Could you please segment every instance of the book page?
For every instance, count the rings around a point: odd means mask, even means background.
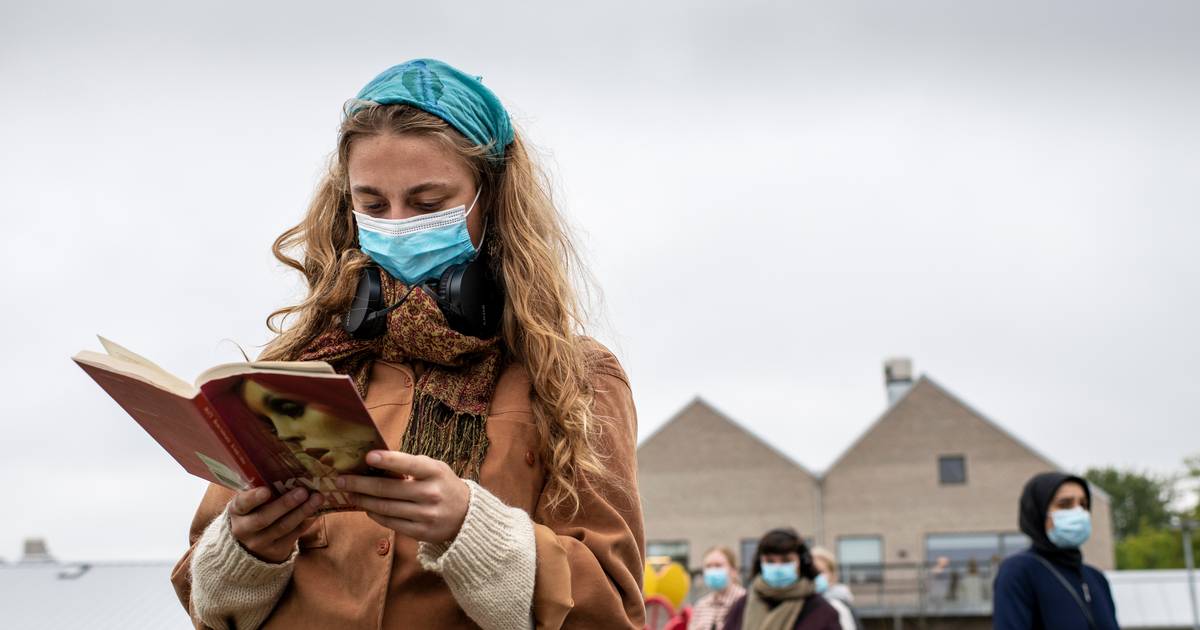
[[[126,355],[115,356],[84,350],[72,357],[77,363],[95,367],[139,380],[160,389],[184,398],[192,398],[199,392],[198,388],[169,373],[155,365],[130,353],[134,360],[130,360]]]
[[[234,363],[219,365],[202,372],[196,379],[197,386],[201,386],[207,382],[239,374],[244,374],[258,372],[269,372],[299,374],[318,376],[324,375],[337,376],[330,364],[320,361],[297,362],[281,361],[259,361],[250,363]]]

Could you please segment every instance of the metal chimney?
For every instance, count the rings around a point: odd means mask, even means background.
[[[52,564],[56,562],[54,558],[49,554],[45,540],[41,538],[28,538],[24,540],[24,553],[18,564]]]
[[[905,357],[888,358],[884,362],[884,368],[885,382],[889,407],[905,395],[912,386],[913,382],[912,360]]]

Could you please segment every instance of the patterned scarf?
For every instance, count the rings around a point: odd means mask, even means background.
[[[812,581],[802,577],[794,584],[788,587],[776,588],[768,586],[761,575],[754,578],[749,590],[744,611],[742,627],[747,630],[793,630],[806,601],[815,591]]]
[[[403,437],[400,450],[409,454],[424,455],[446,462],[461,478],[476,479],[489,446],[486,430],[487,413],[499,375],[503,357],[499,336],[481,339],[461,334],[450,328],[433,298],[425,290],[417,288],[402,306],[389,313],[385,335],[369,340],[355,340],[343,329],[340,320],[316,338],[297,360],[326,361],[338,372],[352,377],[361,395],[365,398],[373,361],[420,361],[427,364],[416,380],[411,418]],[[407,286],[381,272],[383,303],[392,305],[407,292]]]

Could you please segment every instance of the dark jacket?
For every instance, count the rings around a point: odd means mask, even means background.
[[[842,630],[836,610],[825,600],[819,595],[812,595],[806,600],[793,630]],[[742,624],[748,593],[737,600],[728,612],[723,630],[757,630],[752,628],[744,628]]]
[[[1049,539],[1045,529],[1050,503],[1060,487],[1069,482],[1081,486],[1090,506],[1091,492],[1087,481],[1078,477],[1056,472],[1037,474],[1027,482],[1019,502],[1019,527],[1032,542],[1031,549],[1004,560],[995,579],[993,625],[994,630],[1089,630],[1090,626],[1084,611],[1047,563],[1061,574],[1091,613],[1096,630],[1117,630],[1118,626],[1112,596],[1107,579],[1097,570],[1084,564],[1079,549],[1057,547]]]
[[[996,577],[993,630],[1090,630],[1084,614],[1070,594],[1049,569],[1034,557],[1035,551],[1031,549],[1008,558],[1001,566]],[[1101,572],[1091,566],[1083,565],[1077,569],[1055,563],[1054,565],[1073,587],[1080,598],[1090,608],[1098,630],[1115,630],[1119,629],[1110,588],[1107,580]],[[1090,605],[1085,598],[1084,583],[1091,600]]]

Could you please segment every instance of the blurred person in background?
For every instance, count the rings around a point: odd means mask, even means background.
[[[734,602],[745,594],[746,590],[741,586],[736,557],[730,548],[723,546],[716,546],[706,552],[703,561],[703,577],[706,586],[711,592],[699,599],[693,607],[691,618],[687,626],[688,630],[720,630],[724,625],[726,615]]]
[[[1109,583],[1101,571],[1083,563],[1080,547],[1091,535],[1091,496],[1088,483],[1080,477],[1054,472],[1036,475],[1027,482],[1019,502],[1019,523],[1021,531],[1032,540],[1032,548],[1008,558],[1001,565],[995,581],[993,627],[997,630],[1115,630],[1119,629]]]
[[[727,616],[724,630],[843,630],[837,612],[823,597],[816,593],[815,581],[819,574],[815,567],[809,550],[797,532],[789,527],[769,531],[759,541],[751,568],[751,581],[746,594],[736,601]]]
[[[390,450],[370,451],[366,461],[385,476],[340,475],[334,482],[362,510],[316,515],[324,496],[298,488],[278,498],[262,487],[236,492],[210,484],[190,525],[190,547],[171,575],[178,596],[198,628],[348,628],[493,629],[577,627],[643,629],[644,540],[635,469],[636,417],[627,377],[614,355],[582,333],[582,314],[571,272],[577,257],[550,189],[499,99],[477,77],[430,58],[389,67],[344,107],[335,150],[303,220],[277,238],[272,251],[279,260],[305,275],[307,294],[300,303],[277,311],[268,321],[276,335],[259,360],[324,361],[353,380]],[[290,94],[280,91],[278,101],[248,112],[247,125],[276,107],[288,107]],[[378,298],[368,318],[355,290],[368,285]]]
[[[971,558],[966,561],[965,571],[958,583],[956,601],[963,606],[976,607],[983,605],[988,599],[988,590],[986,581],[980,570],[978,560]]]
[[[937,609],[939,609],[955,599],[957,582],[957,574],[953,569],[949,558],[945,556],[938,556],[927,574],[927,592],[930,605]]]
[[[824,597],[838,611],[839,621],[843,630],[859,630],[861,625],[852,607],[852,593],[846,585],[839,583],[838,579],[836,557],[831,551],[823,547],[817,546],[811,550],[814,565],[819,573],[815,581],[816,592]]]

